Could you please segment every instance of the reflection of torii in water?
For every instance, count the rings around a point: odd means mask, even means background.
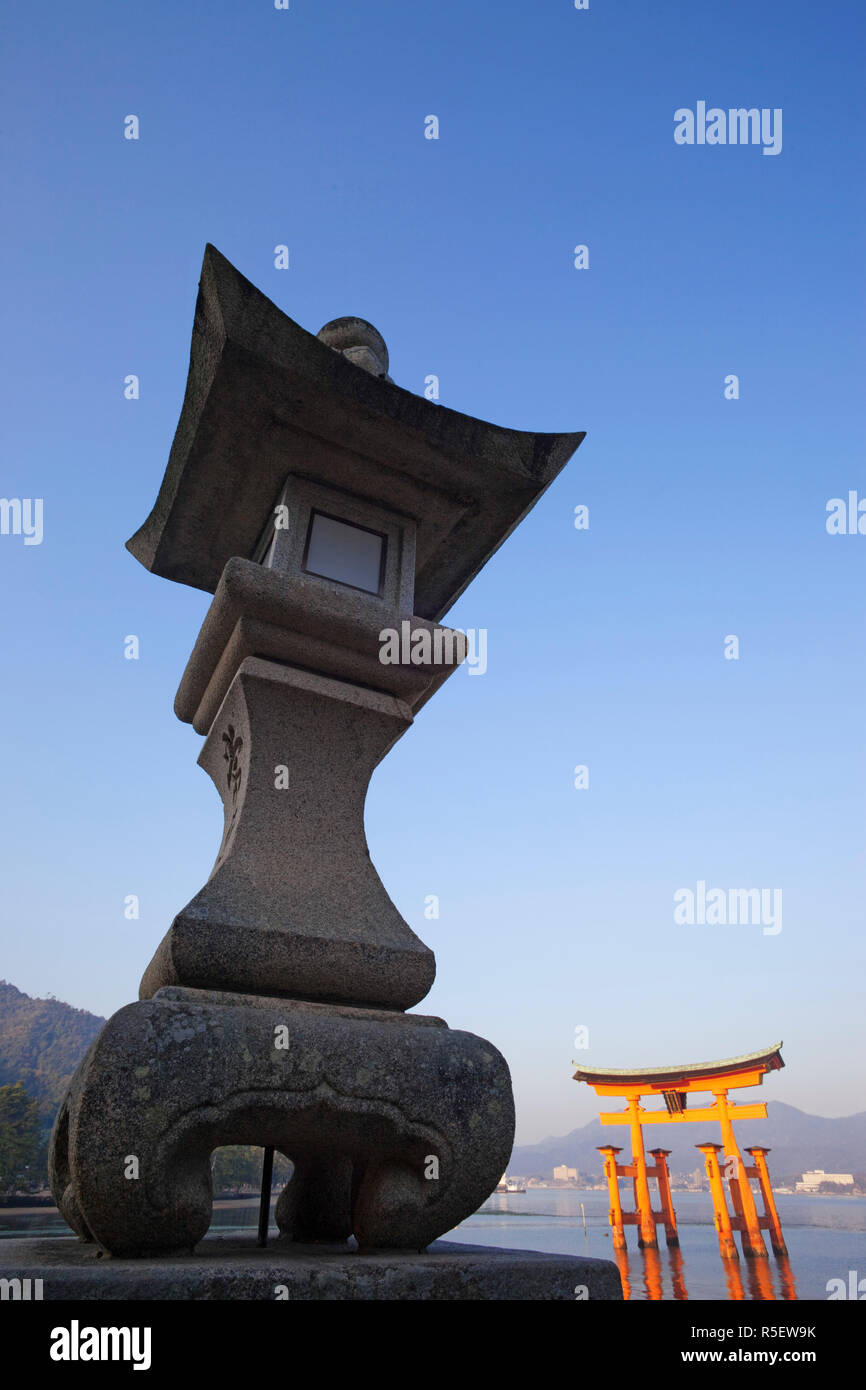
[[[577,1069],[573,1079],[590,1084],[599,1096],[619,1096],[627,1101],[626,1111],[601,1113],[601,1125],[631,1125],[632,1162],[626,1165],[615,1162],[622,1149],[611,1145],[602,1146],[611,1201],[610,1218],[615,1249],[626,1249],[624,1225],[637,1225],[641,1247],[657,1248],[656,1224],[664,1224],[668,1246],[679,1244],[666,1160],[670,1150],[652,1149],[656,1164],[647,1166],[641,1127],[646,1124],[678,1124],[703,1121],[720,1122],[722,1145],[707,1142],[696,1145],[704,1153],[722,1256],[738,1259],[733,1232],[740,1231],[744,1256],[767,1257],[762,1230],[768,1230],[775,1254],[787,1254],[773,1195],[766,1160],[768,1149],[757,1146],[745,1150],[754,1158],[754,1165],[745,1164],[733,1134],[733,1119],[767,1118],[766,1103],[737,1104],[728,1100],[728,1091],[762,1084],[764,1074],[784,1067],[780,1043],[769,1049],[715,1062],[637,1069]],[[622,1211],[618,1177],[634,1178],[635,1212]],[[711,1105],[687,1110],[689,1094],[709,1091],[715,1099]],[[661,1094],[666,1110],[643,1110],[641,1096]],[[759,1216],[750,1184],[752,1178],[759,1180],[765,1210]],[[657,1179],[661,1210],[652,1210],[648,1179]],[[723,1180],[728,1181],[734,1215],[728,1211]],[[720,1166],[719,1153],[723,1153],[724,1167]]]
[[[624,1301],[642,1297],[648,1301],[660,1301],[666,1297],[666,1282],[673,1301],[686,1301],[689,1295],[686,1283],[683,1256],[679,1248],[675,1246],[666,1252],[666,1264],[659,1249],[648,1248],[635,1255],[618,1248],[613,1253],[620,1273]],[[726,1260],[723,1267],[728,1296],[731,1301],[742,1301],[748,1297],[760,1301],[795,1301],[797,1297],[794,1275],[787,1257],[779,1255],[775,1263],[775,1277],[768,1260],[747,1261],[744,1271],[738,1260]]]

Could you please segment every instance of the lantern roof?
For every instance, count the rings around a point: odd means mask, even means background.
[[[435,622],[444,614],[538,500],[581,443],[585,433],[537,434],[503,428],[441,406],[355,364],[346,354],[304,330],[237,271],[214,246],[206,246],[195,312],[186,392],[166,471],[152,512],[126,545],[136,559],[156,575],[214,593],[228,559],[251,556],[289,474],[383,505],[413,520],[417,528],[414,613]]]

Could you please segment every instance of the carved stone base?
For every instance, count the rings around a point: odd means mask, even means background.
[[[179,1253],[157,1259],[96,1259],[91,1249],[62,1237],[0,1240],[0,1278],[41,1281],[44,1301],[203,1301],[360,1301],[623,1301],[622,1285],[617,1267],[612,1261],[529,1251],[480,1247],[453,1241],[437,1241],[424,1253],[397,1251],[361,1253],[350,1246],[304,1245],[272,1240],[265,1249],[257,1249],[252,1234],[206,1237],[194,1254]],[[203,1345],[196,1343],[197,1371],[209,1369],[201,1361]]]
[[[233,1144],[271,1145],[295,1163],[295,1173],[278,1200],[276,1218],[283,1235],[304,1242],[345,1240],[353,1234],[361,1248],[422,1249],[476,1210],[494,1188],[510,1156],[515,1125],[508,1064],[491,1044],[432,1017],[167,986],[148,1000],[126,1006],[109,1020],[78,1068],[52,1134],[50,1168],[53,1195],[63,1215],[78,1235],[119,1256],[191,1250],[209,1229],[212,1204],[210,1156],[216,1147]]]

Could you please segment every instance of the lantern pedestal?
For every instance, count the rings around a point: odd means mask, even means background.
[[[244,658],[214,721],[199,758],[223,799],[226,828],[210,880],[175,919],[142,980],[139,996],[146,999],[168,984],[400,1009],[411,1007],[427,995],[435,976],[435,957],[405,922],[390,899],[370,859],[363,823],[364,800],[373,770],[413,720],[409,706],[390,695],[252,657]]]
[[[191,1250],[209,1229],[212,1212],[210,1154],[222,1144],[272,1145],[296,1165],[277,1205],[277,1223],[284,1236],[305,1241],[355,1238],[361,1247],[421,1249],[475,1211],[494,1187],[510,1156],[514,1123],[509,1071],[503,1058],[486,1040],[452,1030],[435,1017],[178,988],[162,988],[153,999],[129,1005],[110,1018],[76,1073],[54,1130],[51,1183],[59,1209],[79,1235],[118,1256]]]
[[[226,824],[210,880],[175,920],[142,979],[141,1000],[112,1016],[79,1068],[55,1126],[51,1152],[52,1188],[59,1208],[78,1234],[118,1256],[193,1249],[211,1222],[210,1154],[220,1145],[251,1144],[278,1149],[296,1166],[276,1210],[283,1235],[308,1241],[355,1238],[362,1247],[422,1248],[475,1211],[495,1186],[510,1157],[515,1119],[509,1071],[497,1049],[468,1033],[451,1031],[441,1019],[401,1012],[426,994],[435,976],[435,959],[393,906],[370,860],[363,825],[364,800],[371,772],[412,720],[411,708],[395,696],[254,657],[244,658],[223,700],[198,759],[222,795]]]

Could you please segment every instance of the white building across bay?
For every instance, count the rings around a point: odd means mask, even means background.
[[[854,1176],[849,1173],[829,1173],[819,1169],[804,1173],[801,1181],[796,1184],[796,1191],[801,1192],[817,1191],[823,1184],[828,1183],[844,1187],[854,1187]]]

